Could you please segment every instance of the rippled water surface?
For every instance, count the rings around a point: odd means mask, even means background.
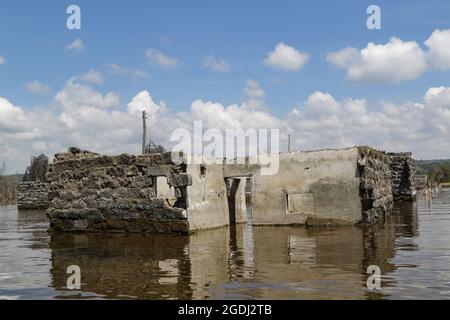
[[[410,298],[441,299],[450,298],[450,190],[443,190],[430,202],[420,198],[416,203],[398,204],[394,215],[385,222],[364,230],[358,227],[348,227],[332,229],[308,229],[300,227],[253,227],[245,225],[202,232],[189,236],[161,235],[48,235],[48,223],[44,212],[17,211],[16,207],[0,207],[0,299],[7,299],[191,299],[382,299],[403,299]],[[367,270],[368,265],[378,265],[382,271],[382,289],[377,291],[366,290]],[[70,264],[81,267],[81,291],[71,291],[66,288],[67,268]]]

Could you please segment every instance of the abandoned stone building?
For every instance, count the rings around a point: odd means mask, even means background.
[[[133,156],[129,155],[105,156],[71,147],[68,152],[56,155],[47,177],[50,185],[48,214],[52,230],[58,231],[115,232],[165,232],[188,233],[198,230],[222,227],[232,224],[250,222],[256,225],[311,225],[370,224],[392,212],[395,197],[405,199],[402,195],[414,196],[414,162],[409,154],[390,154],[367,147],[353,147],[348,149],[295,152],[279,154],[279,172],[274,175],[261,175],[260,165],[248,164],[209,164],[173,163],[171,153]]]

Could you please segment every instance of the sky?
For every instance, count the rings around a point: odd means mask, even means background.
[[[23,172],[33,155],[44,153],[50,156],[72,145],[102,153],[140,152],[140,111],[145,110],[152,114],[149,133],[151,139],[169,148],[171,132],[181,127],[190,128],[195,120],[201,120],[206,128],[280,128],[282,151],[286,148],[287,135],[291,133],[294,150],[346,147],[356,145],[369,145],[386,151],[412,151],[416,159],[450,158],[450,2],[446,1],[252,1],[138,1],[64,1],[48,0],[40,1],[2,0],[0,7],[0,161],[9,173]],[[66,11],[69,5],[78,5],[81,11],[81,30],[68,30],[66,23],[69,16]],[[377,5],[381,11],[381,29],[369,30],[366,23],[370,15],[366,11],[369,5]]]

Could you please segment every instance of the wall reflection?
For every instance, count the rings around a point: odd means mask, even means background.
[[[366,291],[366,268],[373,264],[379,265],[384,275],[397,270],[391,259],[396,255],[396,239],[418,236],[417,208],[414,203],[401,203],[396,209],[396,213],[383,223],[364,229],[357,227],[341,227],[333,229],[324,229],[296,227],[254,227],[245,224],[214,230],[199,232],[189,236],[161,235],[140,235],[56,234],[50,237],[52,286],[64,296],[68,294],[66,287],[66,268],[70,265],[79,265],[82,273],[82,291],[106,298],[181,299],[229,298],[242,299],[378,299],[387,297],[379,293]],[[387,279],[382,286],[396,285]],[[414,241],[408,244],[414,247]],[[76,297],[76,292],[70,297]]]

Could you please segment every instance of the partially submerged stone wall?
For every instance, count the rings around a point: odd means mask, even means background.
[[[362,210],[362,224],[370,224],[375,222],[379,219],[392,212],[394,203],[391,180],[391,175],[390,158],[383,152],[378,151],[368,147],[358,147],[359,154],[358,163],[358,169],[360,180],[360,194]]]
[[[182,164],[177,165],[172,162],[170,153],[136,156],[125,154],[117,156],[104,156],[70,147],[69,153],[57,154],[47,176],[50,186],[49,198],[51,202],[48,214],[50,221],[51,230],[60,231],[117,232],[188,232],[189,228],[186,215],[186,187],[191,184],[191,177],[185,173],[186,166]],[[158,176],[166,176],[170,187],[175,189],[176,201],[172,206],[166,199],[159,197],[155,182]]]
[[[389,158],[390,158],[391,176],[394,199],[399,200],[407,200],[409,201],[414,199],[416,194],[415,181],[415,162],[410,152],[405,152],[401,153],[388,153]]]
[[[48,213],[52,230],[100,232],[186,232],[229,225],[230,221],[245,222],[248,216],[232,210],[238,201],[245,208],[244,193],[245,184],[242,184],[242,199],[227,193],[226,180],[252,180],[252,220],[254,225],[290,225],[371,224],[391,213],[396,194],[407,195],[415,192],[413,184],[409,183],[414,176],[414,164],[410,154],[390,154],[367,147],[353,147],[348,149],[314,151],[280,154],[279,170],[276,175],[268,176],[261,175],[259,165],[215,165],[174,164],[170,153],[136,156],[124,154],[117,156],[105,156],[73,148],[67,153],[57,154],[48,174],[51,204]],[[166,177],[168,186],[159,187],[164,180],[156,177]],[[394,180],[399,174],[400,180]],[[236,217],[232,220],[233,211]]]
[[[37,181],[28,181],[17,184],[17,204],[19,210],[41,210],[49,208],[48,192],[49,194],[49,184]]]

